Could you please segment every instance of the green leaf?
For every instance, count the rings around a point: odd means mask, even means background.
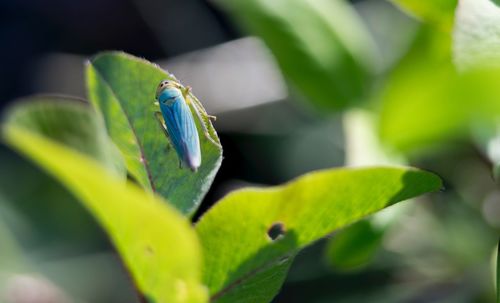
[[[472,127],[477,123],[491,123],[500,112],[500,104],[496,101],[500,96],[494,80],[498,78],[498,73],[486,71],[462,74],[457,74],[453,66],[449,65],[420,65],[416,61],[414,66],[400,71],[391,77],[382,92],[380,98],[382,102],[379,130],[383,141],[401,151],[408,152],[463,138],[468,136]]]
[[[206,289],[200,283],[201,257],[199,243],[188,221],[160,199],[139,189],[135,184],[118,178],[89,157],[66,146],[51,136],[52,132],[48,133],[39,130],[44,128],[45,123],[39,123],[34,120],[27,126],[16,119],[7,118],[7,122],[3,126],[3,135],[8,144],[19,151],[53,176],[69,189],[83,204],[107,232],[132,276],[139,290],[155,302],[206,302]],[[57,109],[53,107],[39,108],[39,115],[48,117],[52,120],[62,119],[68,124],[72,121],[76,124],[66,129],[68,137],[77,137],[80,128],[89,127],[79,119],[71,119],[73,111],[66,111],[63,106]],[[30,113],[31,105],[21,105],[10,112],[19,113],[25,110]],[[59,125],[54,120],[51,125]],[[79,138],[84,142],[86,138]]]
[[[347,271],[358,270],[367,265],[373,260],[390,225],[400,217],[402,207],[407,205],[398,205],[397,207],[391,208],[378,213],[369,218],[358,222],[340,231],[328,240],[325,252],[326,260],[330,266],[337,270]],[[350,166],[375,165],[403,165],[406,161],[401,156],[389,153],[382,145],[376,133],[375,114],[369,111],[356,109],[344,114],[346,164]]]
[[[2,166],[0,173],[0,195],[6,199],[0,205],[0,214],[12,230],[16,231],[16,235],[22,247],[29,247],[31,251],[44,250],[46,246],[53,247],[62,244],[69,249],[81,249],[86,250],[106,246],[108,242],[94,219],[70,192],[55,179],[37,166],[0,142],[0,162]],[[22,190],[19,190],[19,180],[22,180]]]
[[[104,117],[109,134],[124,156],[127,168],[140,185],[163,196],[184,214],[192,214],[195,210],[208,190],[220,166],[222,158],[222,149],[209,141],[203,134],[198,123],[202,153],[202,164],[196,174],[189,170],[179,168],[179,160],[174,149],[169,147],[169,143],[153,113],[159,109],[154,106],[156,87],[162,79],[173,79],[173,77],[158,67],[144,60],[120,52],[100,53],[87,64],[87,81],[89,98]],[[212,139],[219,143],[217,135],[210,121],[206,120]]]
[[[328,243],[326,250],[326,260],[334,269],[345,271],[349,271],[363,266],[370,262],[378,251],[385,232],[385,228],[380,228],[376,226],[369,220],[364,220],[354,224],[346,229],[341,231],[332,238]]]
[[[494,1],[488,0],[460,0],[456,15],[455,26],[453,34],[453,49],[455,62],[462,70],[467,69],[481,67],[500,67],[500,41],[498,38],[500,35],[500,8]]]
[[[234,20],[239,23],[250,33],[258,36],[263,39],[274,55],[283,73],[308,99],[315,106],[322,110],[338,110],[361,100],[368,90],[372,72],[376,69],[377,56],[374,44],[371,38],[359,17],[349,4],[344,1],[338,0],[333,1],[329,0],[249,0],[245,1],[223,0],[217,0],[218,4],[229,13]]]
[[[376,97],[380,103],[379,135],[384,142],[399,151],[407,153],[429,148],[448,143],[452,140],[462,140],[469,137],[472,128],[477,124],[491,124],[496,118],[500,112],[500,105],[497,101],[500,97],[497,80],[500,71],[493,69],[477,69],[458,72],[443,42],[447,42],[447,36],[437,31],[429,31],[427,27],[421,34],[419,39],[408,55],[392,73]]]
[[[11,108],[6,115],[6,122],[9,124],[15,124],[43,136],[49,137],[53,140],[70,147],[98,161],[110,171],[115,172],[125,179],[126,173],[123,160],[119,151],[109,138],[104,127],[103,121],[91,109],[89,105],[82,100],[68,97],[53,96],[47,95],[18,100],[17,102],[27,104],[24,106],[19,106]]]
[[[379,98],[382,104],[380,113],[379,128],[381,139],[386,143],[400,151],[407,152],[439,142],[444,138],[457,138],[466,131],[469,120],[469,113],[460,100],[465,100],[460,95],[459,79],[451,65],[443,65],[430,66],[416,59],[413,65],[404,66],[391,75],[381,92]]]
[[[210,291],[213,302],[269,302],[279,289],[294,255],[302,248],[336,230],[349,225],[375,212],[399,201],[442,188],[440,178],[430,173],[410,168],[400,168],[380,167],[359,169],[335,169],[311,173],[285,185],[266,189],[249,188],[230,193],[205,214],[196,226],[202,245],[206,262],[203,273],[203,279]],[[268,234],[275,234],[283,233],[274,240]]]
[[[389,0],[401,8],[406,12],[423,21],[437,26],[441,29],[446,31],[450,31],[452,27],[455,8],[457,5],[458,0]]]

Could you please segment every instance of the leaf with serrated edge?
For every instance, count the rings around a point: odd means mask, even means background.
[[[342,228],[394,203],[428,192],[441,189],[441,182],[438,177],[430,173],[410,168],[398,167],[375,167],[354,169],[335,169],[311,173],[282,186],[261,189],[253,188],[240,190],[229,194],[204,215],[196,226],[203,248],[205,259],[203,279],[209,289],[214,302],[262,303],[270,301],[279,289],[291,259],[302,248],[338,229]],[[268,231],[273,225],[281,225],[285,235],[273,241],[268,237]],[[262,280],[273,276],[275,283],[262,284]]]
[[[178,155],[170,145],[153,113],[160,109],[154,106],[156,88],[160,81],[166,79],[172,79],[174,77],[148,61],[120,52],[107,52],[95,56],[87,65],[87,79],[89,98],[95,106],[103,115],[110,135],[124,156],[127,168],[133,177],[146,189],[151,189],[164,197],[184,214],[193,214],[197,207],[208,190],[220,166],[222,158],[222,148],[214,144],[205,137],[197,120],[202,154],[202,163],[198,171],[194,173],[188,169],[180,169]],[[210,136],[216,142],[220,142],[210,121],[206,120]]]

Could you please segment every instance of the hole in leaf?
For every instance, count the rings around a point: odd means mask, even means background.
[[[148,245],[148,246],[145,247],[145,251],[147,255],[153,255],[154,253],[154,251],[152,247]]]
[[[283,237],[286,231],[285,229],[285,225],[283,223],[279,222],[278,222],[276,223],[275,223],[268,229],[267,234],[270,240],[274,241],[278,239]]]

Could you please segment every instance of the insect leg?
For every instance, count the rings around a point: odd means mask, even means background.
[[[213,121],[216,121],[216,116],[209,115],[199,100],[195,97],[190,95],[192,88],[189,86],[187,86],[182,88],[182,91],[185,98],[187,100],[189,99],[196,106],[197,106],[198,111],[200,111],[203,115],[204,116]]]
[[[169,142],[168,146],[169,150],[171,146],[170,137],[168,131],[168,130],[164,121],[164,119],[161,113],[162,112],[155,111],[157,112],[154,112],[155,117],[163,131]]]
[[[207,113],[200,101],[196,98],[192,98],[194,104],[203,114],[205,116],[209,119],[213,121],[216,121],[216,116],[210,115]]]
[[[207,126],[209,122],[209,118],[215,120],[215,117],[208,115],[206,111],[200,102],[195,97],[191,97],[189,93],[191,89],[188,85],[187,87],[183,88],[182,91],[185,99],[188,104],[192,106],[197,117],[203,130],[203,132],[206,138],[215,145],[221,147],[220,143],[216,142],[210,135]]]
[[[203,132],[206,138],[215,145],[220,147],[221,145],[212,138],[208,130],[207,125],[209,122],[210,116],[208,116],[204,110],[204,108],[202,112],[195,102],[191,102],[192,106],[196,115],[200,122],[201,127],[202,125]]]

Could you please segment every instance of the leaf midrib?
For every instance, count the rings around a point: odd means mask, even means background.
[[[214,294],[210,298],[210,302],[215,302],[220,299],[225,295],[252,278],[257,275],[275,266],[288,261],[292,262],[294,255],[293,251],[292,253],[286,254],[261,265],[250,271],[242,275]]]

